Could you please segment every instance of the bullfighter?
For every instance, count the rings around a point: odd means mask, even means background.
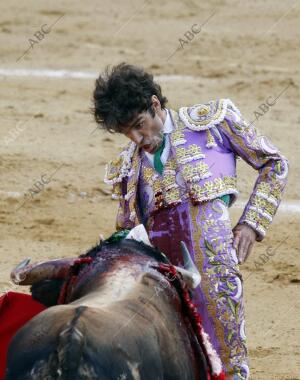
[[[97,123],[106,130],[124,134],[130,141],[114,161],[108,164],[105,181],[113,186],[113,198],[118,199],[117,230],[130,229],[143,222],[152,244],[164,252],[174,265],[182,265],[180,241],[185,242],[202,276],[201,284],[194,293],[194,300],[203,319],[203,325],[221,358],[228,379],[240,380],[249,379],[249,365],[246,341],[243,293],[243,279],[238,265],[245,262],[255,243],[263,240],[279,205],[287,179],[288,164],[286,159],[266,136],[260,135],[254,125],[245,120],[238,108],[230,99],[220,99],[181,108],[175,110],[166,107],[167,100],[152,75],[141,68],[123,63],[101,74],[97,80],[94,92],[94,116]],[[259,172],[251,195],[236,226],[232,228],[228,208],[232,206],[238,195],[236,168],[236,160],[239,156]]]

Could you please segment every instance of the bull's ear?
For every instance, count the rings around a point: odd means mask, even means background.
[[[41,303],[45,306],[48,307],[52,306],[57,305],[58,300],[62,285],[63,285],[64,280],[62,279],[45,279],[47,280],[42,280],[33,284],[30,289],[33,299]]]

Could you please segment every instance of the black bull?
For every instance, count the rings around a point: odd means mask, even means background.
[[[132,240],[123,240],[117,243],[104,243],[92,249],[83,256],[93,258],[91,265],[82,264],[75,282],[69,281],[66,296],[65,304],[52,306],[36,316],[17,332],[12,341],[9,348],[5,380],[52,380],[56,379],[63,380],[92,380],[96,379],[109,380],[182,380],[207,379],[207,363],[190,323],[184,312],[178,289],[165,276],[155,269],[158,263],[166,263],[167,259],[155,249]],[[53,279],[56,275],[40,273],[35,277],[34,269],[28,276],[33,276],[31,282],[42,279],[33,290],[33,294],[39,295],[39,284],[56,281],[61,285],[62,279]],[[49,301],[55,292],[53,288],[50,293],[41,296]]]

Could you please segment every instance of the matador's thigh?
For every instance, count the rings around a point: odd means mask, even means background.
[[[202,276],[201,284],[194,292],[194,302],[197,306],[203,321],[203,327],[208,334],[223,363],[226,373],[227,379],[249,379],[249,371],[245,332],[243,292],[243,281],[238,265],[236,253],[232,246],[233,240],[232,228],[227,206],[222,200],[217,199],[194,206],[188,201],[168,210],[163,210],[149,219],[148,229],[151,242],[167,255],[171,262],[175,265],[182,265],[182,255],[180,251],[180,240],[185,242]]]

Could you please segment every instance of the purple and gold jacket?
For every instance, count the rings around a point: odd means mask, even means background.
[[[176,173],[179,171],[185,183],[186,195],[194,205],[228,194],[230,195],[230,205],[234,202],[238,193],[236,181],[236,158],[240,157],[259,172],[253,191],[241,217],[238,223],[245,223],[252,227],[257,233],[257,240],[262,240],[275,214],[280,202],[283,190],[286,184],[288,171],[288,162],[265,136],[259,135],[255,127],[244,119],[239,111],[229,99],[222,99],[204,104],[197,104],[191,107],[181,107],[178,112],[170,110],[175,127],[171,135],[172,160],[167,161],[161,180],[152,179],[151,183],[157,200],[155,212],[162,208],[175,206],[183,201],[182,196],[176,183]],[[132,141],[119,155],[117,159],[108,164],[105,177],[105,182],[113,186],[113,198],[119,200],[119,209],[117,219],[117,229],[130,228],[141,223],[139,216],[137,196],[137,186],[139,178],[141,163],[141,158],[138,147]]]

